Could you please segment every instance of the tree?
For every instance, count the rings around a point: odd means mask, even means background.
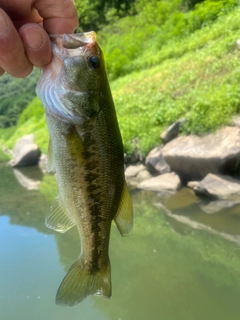
[[[104,25],[108,24],[108,15],[111,10],[116,17],[121,17],[125,16],[131,12],[135,0],[109,0],[111,1],[103,0],[91,0],[93,1],[85,0],[77,0],[75,1],[78,13],[80,25],[80,30],[83,31],[98,30]]]

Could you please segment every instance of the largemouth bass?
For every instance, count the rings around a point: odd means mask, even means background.
[[[110,263],[108,253],[111,223],[114,220],[122,236],[129,234],[132,228],[133,221],[131,200],[129,195],[124,176],[123,146],[117,120],[113,101],[106,74],[102,52],[96,41],[96,36],[94,32],[78,34],[65,35],[51,35],[53,58],[52,62],[44,68],[37,87],[37,93],[44,105],[50,137],[48,156],[48,170],[55,168],[58,183],[59,195],[46,220],[46,226],[60,232],[65,232],[76,224],[81,240],[81,252],[78,260],[74,263],[61,283],[56,296],[56,304],[74,306],[91,294],[103,296],[110,298],[111,294],[111,286]]]

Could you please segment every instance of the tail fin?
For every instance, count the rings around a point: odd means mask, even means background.
[[[84,268],[81,258],[72,265],[67,274],[63,280],[57,292],[56,299],[56,304],[66,306],[74,306],[78,304],[85,298],[89,295],[93,294],[106,297],[107,298],[111,298],[111,280],[110,261],[104,270],[100,270],[100,271],[93,274],[89,273],[89,271]]]

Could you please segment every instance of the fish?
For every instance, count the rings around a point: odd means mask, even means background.
[[[112,96],[105,68],[103,54],[97,42],[95,32],[85,32],[87,33],[50,35],[53,55],[52,63],[43,68],[36,90],[37,94],[44,106],[50,139],[48,149],[48,171],[55,169],[56,173],[59,194],[46,219],[46,226],[58,232],[64,233],[75,225],[78,229],[81,245],[81,251],[77,260],[72,265],[60,285],[56,295],[56,304],[66,306],[75,306],[90,294],[111,298],[112,289],[111,282],[111,271],[109,255],[109,243],[112,220],[114,220],[119,231],[122,236],[128,235],[133,227],[133,210],[130,196],[124,176],[124,158],[123,145]]]

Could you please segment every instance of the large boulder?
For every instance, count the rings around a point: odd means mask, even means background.
[[[154,174],[161,174],[170,172],[170,168],[163,157],[162,154],[161,149],[163,149],[159,146],[160,147],[156,147],[150,151],[146,158],[145,163],[149,171]]]
[[[170,173],[166,173],[143,181],[136,186],[139,187],[137,188],[146,190],[159,192],[165,190],[171,191],[175,191],[179,190],[181,186],[181,182],[178,175],[173,172]]]
[[[28,166],[37,165],[41,154],[41,152],[39,148],[34,142],[34,134],[30,134],[23,137],[17,141],[13,151],[13,159],[10,164],[14,167],[23,167]]]
[[[182,180],[187,181],[196,180],[200,180],[205,177],[209,173],[215,173],[228,174],[235,170],[240,165],[240,128],[236,127],[224,127],[215,134],[212,134],[201,137],[194,135],[178,137],[167,144],[162,148],[162,153],[164,158],[171,168],[171,170],[179,174]]]
[[[208,174],[206,177],[193,187],[193,190],[198,194],[209,196],[214,198],[223,199],[231,199],[240,201],[240,180],[234,178],[230,176],[224,175],[220,175]]]

